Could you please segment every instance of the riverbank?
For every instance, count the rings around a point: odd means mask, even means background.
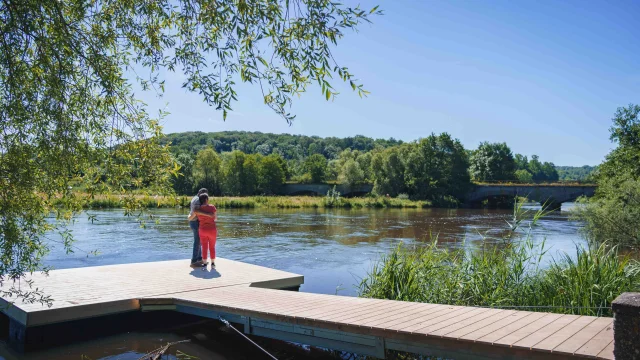
[[[429,208],[433,204],[428,201],[416,201],[404,199],[381,197],[359,197],[355,198],[333,197],[291,196],[248,196],[246,197],[213,197],[212,202],[217,208],[228,209],[277,208],[285,209],[290,208],[376,208],[380,209],[385,208],[414,208]],[[192,197],[187,196],[157,196],[135,195],[135,200],[140,207],[147,208],[188,208]],[[118,195],[98,195],[86,202],[85,209],[100,209],[123,208],[126,197]]]

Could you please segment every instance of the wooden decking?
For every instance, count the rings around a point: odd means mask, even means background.
[[[354,348],[347,343],[340,344],[340,339],[359,335],[373,345],[368,353],[376,356],[375,341],[383,343],[385,349],[406,350],[456,359],[465,358],[537,358],[544,359],[573,357],[613,359],[613,337],[612,318],[603,318],[545,313],[429,304],[304,293],[242,287],[220,288],[177,294],[169,298],[149,298],[141,300],[142,308],[152,309],[154,305],[174,305],[177,310],[204,315],[209,311],[214,318],[222,313],[247,319],[260,319],[257,324],[245,325],[245,331],[254,334],[286,339],[285,332],[297,334],[317,334],[319,330],[328,331],[325,335],[334,348],[346,350]]]
[[[35,284],[54,298],[54,307],[44,308],[37,304],[17,304],[4,310],[12,318],[27,327],[129,311],[170,310],[212,318],[221,317],[232,322],[242,324],[246,333],[384,358],[385,350],[408,351],[455,359],[544,359],[585,358],[613,359],[613,319],[581,316],[368,299],[277,290],[295,287],[303,282],[302,276],[257,266],[221,259],[215,272],[188,269],[186,261],[177,261],[109,266],[53,271],[49,277],[35,276]]]
[[[167,261],[103,266],[57,270],[50,271],[48,276],[41,274],[35,274],[29,279],[33,281],[32,289],[38,288],[53,299],[53,304],[50,308],[38,303],[27,303],[17,302],[8,307],[2,306],[4,312],[16,321],[28,327],[67,321],[128,311],[140,310],[139,298],[153,296],[168,296],[173,293],[177,293],[221,287],[236,286],[255,286],[279,289],[299,286],[303,281],[303,276],[282,271],[225,259],[217,259],[215,270],[190,269],[188,260]],[[2,299],[4,305],[12,299]],[[27,289],[24,282],[22,288]],[[10,285],[5,283],[5,289]]]

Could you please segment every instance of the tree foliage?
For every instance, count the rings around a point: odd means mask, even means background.
[[[524,169],[520,169],[520,170],[515,171],[515,178],[518,182],[523,183],[531,183],[533,182],[533,178],[532,174],[528,171]]]
[[[398,147],[393,147],[377,153],[372,156],[371,165],[371,172],[374,183],[374,187],[373,191],[377,194],[395,196],[406,191],[405,181],[404,183],[405,165],[403,158],[402,149]]]
[[[193,179],[196,186],[191,188],[207,188],[211,194],[219,194],[222,181],[221,164],[221,160],[218,154],[212,148],[207,148],[198,152],[193,168]]]
[[[364,172],[361,168],[360,164],[356,161],[352,159],[348,159],[342,167],[338,178],[341,183],[346,184],[351,186],[363,182],[365,178]]]
[[[612,120],[613,124],[610,130],[610,137],[611,141],[618,144],[616,148],[608,154],[605,160],[599,169],[599,175],[605,179],[613,179],[622,175],[621,179],[627,174],[636,179],[640,177],[640,105],[634,105],[632,104],[627,107],[618,108]]]
[[[304,172],[309,175],[312,182],[316,183],[320,183],[324,181],[326,176],[327,168],[327,160],[322,155],[318,154],[313,154],[307,158],[304,162]]]
[[[555,166],[559,176],[559,180],[564,181],[573,181],[594,182],[594,176],[598,169],[598,166],[593,166],[585,165],[580,167],[574,166]]]
[[[190,153],[195,154],[202,149],[211,146],[219,153],[228,152],[235,150],[240,150],[248,154],[255,153],[267,155],[273,152],[280,154],[285,160],[300,159],[316,153],[324,155],[328,159],[337,159],[342,151],[348,149],[352,151],[369,152],[377,148],[385,148],[402,144],[402,141],[392,139],[374,139],[360,135],[342,138],[332,137],[322,138],[315,136],[310,136],[286,134],[273,134],[257,132],[233,131],[207,133],[201,132],[186,132],[169,134],[163,139],[164,143],[171,145],[171,150],[175,153]]]
[[[554,182],[559,180],[558,172],[555,165],[550,162],[546,162],[542,163],[537,155],[532,155],[531,160],[527,160],[527,157],[516,153],[515,159],[516,169],[520,175],[516,179],[528,179],[529,177],[524,174],[521,170],[528,171],[531,175],[531,179],[535,182]]]
[[[259,185],[263,193],[268,194],[276,194],[280,188],[284,183],[286,179],[286,173],[284,169],[284,163],[279,155],[275,154],[271,154],[262,159],[259,165]]]
[[[476,181],[498,181],[513,180],[516,167],[516,163],[510,148],[504,143],[496,143],[482,142],[476,150],[472,154],[470,158],[470,171],[472,179]]]
[[[179,0],[131,1],[112,0],[26,1],[6,0],[0,2],[0,85],[0,238],[3,248],[0,270],[0,283],[21,278],[27,272],[44,269],[42,259],[47,250],[47,233],[57,231],[68,251],[72,251],[72,237],[65,226],[82,208],[87,199],[99,192],[130,194],[134,191],[164,192],[178,169],[165,146],[160,143],[161,131],[158,120],[150,117],[134,95],[131,81],[134,77],[144,90],[152,89],[160,95],[164,89],[163,74],[167,71],[180,71],[186,76],[182,87],[199,94],[225,118],[236,100],[236,81],[255,83],[263,92],[264,103],[289,122],[295,117],[286,111],[293,98],[306,90],[310,84],[317,82],[326,100],[338,94],[328,80],[334,75],[346,82],[362,97],[366,92],[346,67],[337,63],[330,50],[343,36],[345,30],[353,29],[379,12],[376,7],[370,11],[326,1],[209,1]],[[1,294],[27,297],[29,301],[48,301],[41,293],[24,291],[14,287]],[[129,215],[137,207],[135,197],[129,196],[126,202]],[[45,219],[54,214],[55,221]]]
[[[610,130],[610,139],[619,145],[608,154],[605,160],[599,167],[599,171],[596,177],[598,188],[596,192],[596,196],[590,199],[582,199],[584,206],[580,206],[573,216],[584,221],[586,235],[593,241],[600,242],[619,243],[637,246],[640,242],[640,106],[631,104],[627,107],[618,108],[612,120],[613,124]]]
[[[405,185],[410,196],[421,199],[428,199],[437,202],[448,202],[452,199],[460,200],[468,191],[470,184],[470,178],[468,170],[469,164],[467,153],[458,139],[453,139],[447,132],[439,135],[432,134],[426,138],[409,145],[405,166]]]

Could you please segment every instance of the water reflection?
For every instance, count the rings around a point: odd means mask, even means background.
[[[479,246],[482,241],[499,242],[509,233],[507,222],[513,213],[507,210],[470,209],[382,210],[354,210],[290,209],[286,210],[221,210],[219,216],[218,256],[302,274],[306,277],[303,291],[333,294],[341,286],[340,295],[356,295],[354,286],[370,267],[372,262],[401,242],[417,246],[427,243],[437,235],[439,244],[446,247]],[[78,246],[86,251],[99,250],[99,256],[87,256],[81,250],[68,256],[56,243],[46,259],[47,263],[57,268],[64,268],[147,261],[153,261],[188,258],[191,250],[192,236],[183,210],[166,209],[154,211],[161,223],[143,229],[132,219],[125,218],[118,210],[91,211],[100,220],[92,224],[83,216],[72,226]],[[559,251],[572,251],[576,243],[584,242],[578,234],[579,224],[568,220],[568,212],[553,212],[541,221],[533,233],[536,243],[545,239],[552,250],[547,254],[552,255]]]

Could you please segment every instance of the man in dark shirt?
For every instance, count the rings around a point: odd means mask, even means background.
[[[199,190],[197,195],[193,197],[190,204],[189,225],[193,232],[194,237],[194,241],[191,262],[191,268],[203,267],[208,265],[202,261],[202,254],[199,235],[199,222],[196,213],[198,212],[201,205],[200,203],[199,196],[203,194],[207,194],[208,191],[205,187]]]

